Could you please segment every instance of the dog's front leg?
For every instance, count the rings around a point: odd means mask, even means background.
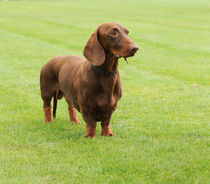
[[[112,132],[109,125],[110,123],[111,118],[112,114],[112,112],[111,112],[104,121],[101,122],[102,132],[101,130],[101,135],[104,136],[112,136],[116,134]]]
[[[52,117],[51,110],[51,106],[47,106],[49,107],[45,107],[43,108],[44,112],[44,121],[45,123],[49,122],[52,123]]]
[[[79,108],[81,109],[81,113],[85,121],[86,125],[86,130],[85,137],[96,137],[96,123],[97,123],[92,116],[91,112],[89,112],[88,108],[82,107],[84,108]]]
[[[96,122],[92,122],[94,123],[86,123],[86,130],[85,137],[96,137]]]

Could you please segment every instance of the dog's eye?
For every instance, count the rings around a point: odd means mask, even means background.
[[[113,36],[116,36],[117,35],[117,31],[118,30],[114,29],[109,33]]]
[[[129,31],[127,29],[125,30],[126,34],[129,34]]]

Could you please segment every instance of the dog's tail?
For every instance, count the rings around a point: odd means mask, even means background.
[[[54,94],[53,99],[53,116],[55,119],[56,115],[57,103],[57,90]]]
[[[60,89],[56,91],[55,92],[53,98],[53,116],[55,119],[56,115],[57,103],[58,99],[62,99],[63,95],[63,93]]]

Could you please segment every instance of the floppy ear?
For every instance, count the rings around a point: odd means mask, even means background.
[[[103,64],[105,60],[105,55],[104,50],[98,40],[97,31],[98,30],[95,30],[90,37],[85,46],[83,51],[83,55],[86,57],[89,62],[96,66],[99,66]]]

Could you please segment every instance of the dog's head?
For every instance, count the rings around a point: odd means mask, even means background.
[[[100,25],[99,26],[90,37],[86,44],[84,48],[83,55],[93,64],[97,66],[99,66],[103,64],[105,60],[105,53],[110,53],[116,57],[118,58],[123,57],[124,57],[127,62],[127,57],[134,56],[138,49],[138,47],[128,36],[129,31],[124,27],[121,25],[117,23],[105,23]]]

